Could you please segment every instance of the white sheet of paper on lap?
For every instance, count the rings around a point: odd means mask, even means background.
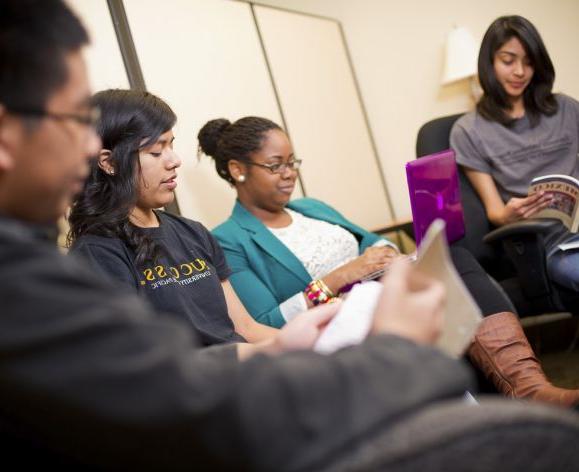
[[[458,357],[463,354],[470,342],[482,317],[480,310],[462,281],[450,259],[442,220],[436,220],[429,228],[418,251],[418,257],[415,265],[416,269],[442,282],[446,288],[446,302],[442,334],[436,345],[451,356]],[[365,282],[354,287],[337,314],[321,335],[314,348],[317,352],[329,353],[344,347],[362,342],[370,331],[374,311],[382,289],[381,282]]]
[[[326,354],[333,352],[344,347],[361,343],[367,336],[370,330],[373,316],[379,296],[382,290],[382,284],[375,281],[369,281],[364,283],[355,285],[342,305],[339,311],[320,336],[314,347],[315,351]]]

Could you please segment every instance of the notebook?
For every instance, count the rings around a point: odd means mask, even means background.
[[[464,218],[460,193],[458,172],[454,153],[451,149],[422,157],[406,164],[406,170],[413,221],[415,240],[418,247],[423,239],[430,224],[438,217],[446,223],[446,240],[451,243],[463,237],[465,233]]]

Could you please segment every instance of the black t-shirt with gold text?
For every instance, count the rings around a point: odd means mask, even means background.
[[[81,255],[94,269],[108,279],[144,295],[158,312],[190,321],[201,338],[203,344],[208,345],[230,342],[244,342],[243,338],[235,332],[233,324],[228,314],[226,302],[221,282],[229,277],[231,272],[226,262],[222,249],[207,229],[200,223],[157,210],[160,227],[143,229],[162,249],[161,254],[155,262],[145,263],[143,267],[136,267],[134,252],[120,239],[89,235],[83,236],[76,241],[71,249],[71,253]]]

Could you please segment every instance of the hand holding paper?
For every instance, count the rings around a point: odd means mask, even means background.
[[[274,339],[274,351],[279,352],[283,352],[295,350],[312,349],[320,336],[320,334],[326,327],[339,310],[343,302],[338,301],[313,308],[297,316],[287,323],[278,333]]]
[[[412,340],[418,343],[434,344],[440,335],[443,324],[443,313],[446,296],[446,290],[443,284],[435,279],[420,272],[407,261],[398,261],[392,265],[389,272],[383,279],[383,289],[375,311],[372,329],[372,333],[386,333],[395,334]]]

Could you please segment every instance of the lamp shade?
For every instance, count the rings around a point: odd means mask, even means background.
[[[477,74],[477,65],[478,47],[471,33],[465,27],[456,27],[449,32],[446,43],[446,49],[444,73],[442,80],[442,84],[448,84],[452,82],[473,76]]]

